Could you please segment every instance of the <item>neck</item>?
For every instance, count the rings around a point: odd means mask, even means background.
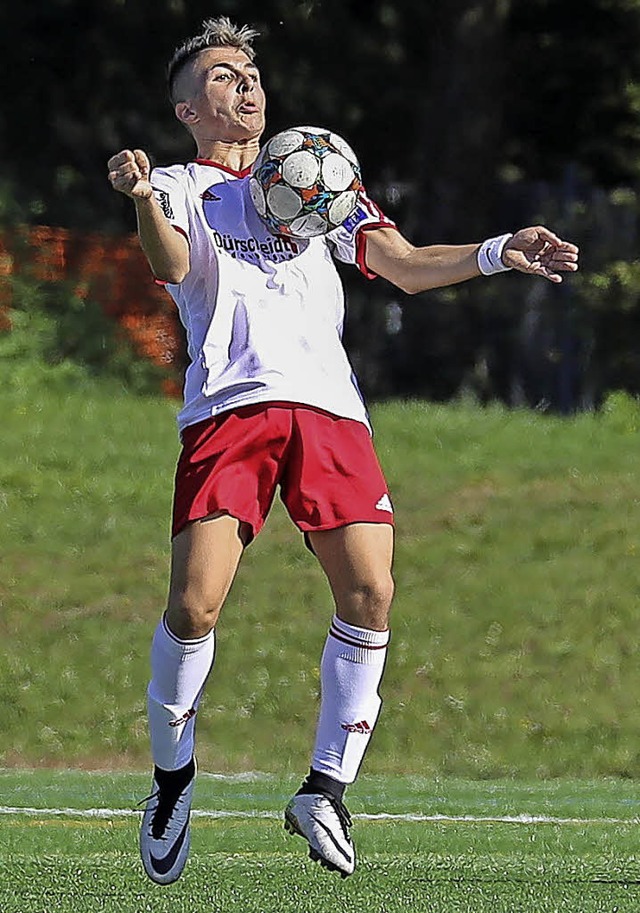
[[[197,157],[223,165],[235,171],[242,171],[250,166],[255,160],[259,151],[259,141],[257,137],[246,141],[228,142],[203,138],[197,143]]]

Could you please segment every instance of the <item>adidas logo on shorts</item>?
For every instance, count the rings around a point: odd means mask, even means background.
[[[376,509],[393,513],[393,508],[388,494],[386,492],[378,501],[376,505]]]

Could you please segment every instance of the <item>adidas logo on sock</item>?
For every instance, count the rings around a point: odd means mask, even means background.
[[[341,724],[341,728],[346,731],[351,732],[363,734],[370,734],[372,730],[366,720],[362,720],[362,721],[355,723],[348,724],[346,723]]]
[[[171,727],[177,727],[186,724],[190,719],[196,715],[196,708],[191,708],[178,718],[174,720],[169,721],[168,725]]]

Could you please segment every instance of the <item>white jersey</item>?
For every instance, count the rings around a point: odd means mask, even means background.
[[[211,416],[250,404],[273,401],[301,403],[369,424],[366,409],[341,339],[344,319],[344,290],[332,257],[357,265],[369,277],[364,260],[364,230],[394,226],[362,192],[356,211],[344,225],[327,235],[306,241],[273,236],[258,217],[249,194],[248,169],[240,173],[201,159],[190,164],[154,169],[150,177],[155,195],[171,225],[186,236],[190,245],[191,268],[183,283],[166,285],[177,305],[186,333],[190,363],[186,373],[183,408],[178,417],[179,430]]]

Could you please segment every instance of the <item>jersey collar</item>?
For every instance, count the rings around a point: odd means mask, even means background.
[[[200,158],[196,158],[195,163],[202,165],[214,167],[219,169],[236,177],[241,178],[245,177],[251,173],[251,166],[248,167],[239,171],[222,164],[206,159]]]

